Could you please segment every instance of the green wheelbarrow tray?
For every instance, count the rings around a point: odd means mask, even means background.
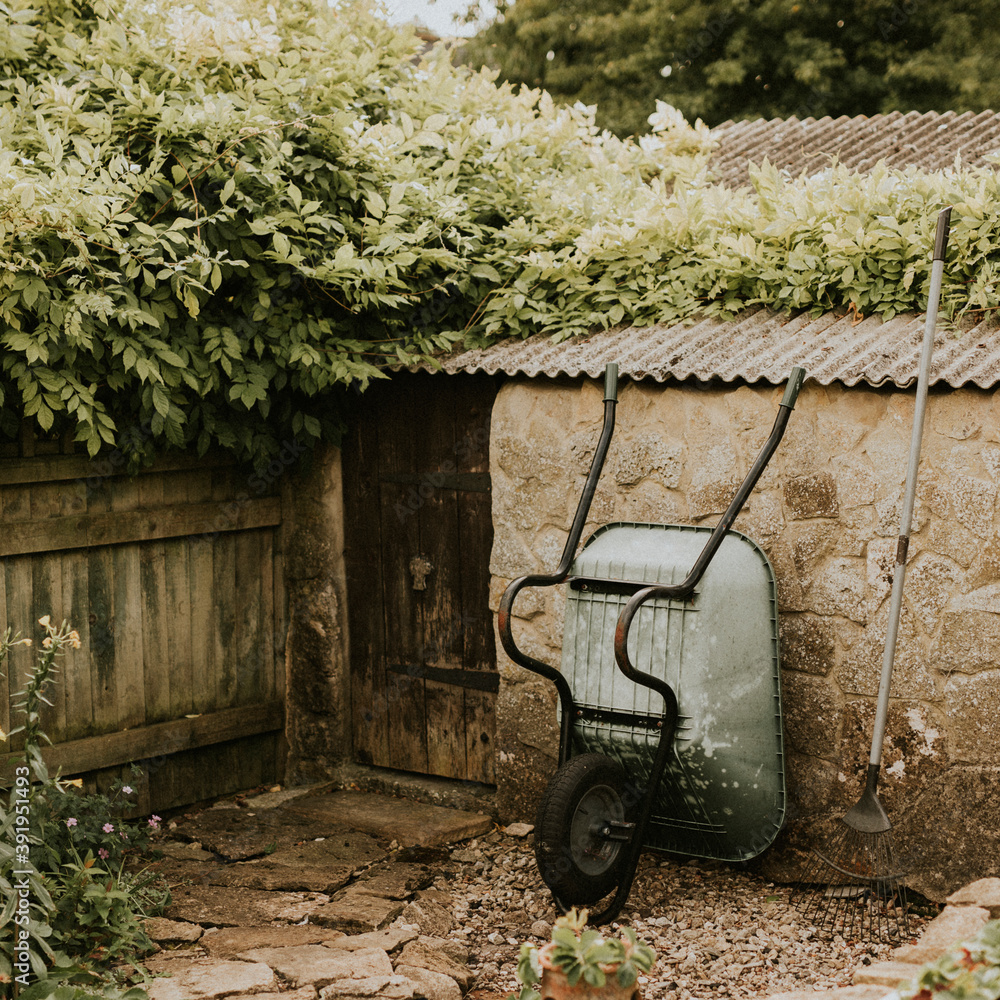
[[[677,695],[678,715],[673,750],[653,798],[643,846],[677,854],[731,862],[751,860],[771,845],[783,823],[785,804],[776,584],[771,565],[762,550],[749,537],[730,529],[688,601],[654,599],[640,608],[627,637],[631,661],[638,668],[666,681]],[[595,531],[571,565],[567,586],[561,670],[575,694],[576,710],[570,725],[570,756],[597,752],[618,761],[631,785],[646,789],[660,737],[662,698],[649,688],[634,683],[613,666],[616,622],[630,596],[648,584],[679,584],[704,547],[712,528],[614,522]]]

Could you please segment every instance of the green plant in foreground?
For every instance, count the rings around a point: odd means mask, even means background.
[[[146,844],[145,829],[119,815],[132,788],[119,782],[112,790],[112,796],[84,794],[49,774],[40,746],[50,742],[41,725],[41,708],[57,671],[56,659],[67,647],[79,648],[79,636],[64,622],[58,629],[46,615],[38,621],[45,630],[38,662],[16,704],[24,721],[9,734],[24,733],[24,761],[16,763],[9,803],[0,803],[0,925],[13,927],[13,933],[0,941],[0,984],[11,986],[19,1000],[143,1000],[145,991],[125,984],[113,969],[122,963],[135,964],[152,946],[141,920],[161,909],[168,895],[146,874],[126,871],[125,860]],[[0,666],[13,646],[33,644],[7,630],[0,638]],[[157,817],[146,822],[155,828]]]
[[[596,929],[585,929],[589,911],[573,909],[556,920],[550,942],[540,946],[529,943],[522,943],[516,975],[522,986],[519,994],[511,994],[508,1000],[539,1000],[540,994],[536,988],[546,969],[558,969],[564,973],[569,986],[574,987],[581,981],[591,987],[604,987],[612,974],[620,987],[628,987],[635,983],[640,972],[650,972],[655,962],[655,952],[646,944],[638,941],[635,931],[630,928],[623,928],[621,938],[606,938]]]
[[[885,1000],[998,1000],[1000,996],[1000,919],[986,924],[974,939],[959,946],[935,962],[928,963],[911,982],[888,995]]]

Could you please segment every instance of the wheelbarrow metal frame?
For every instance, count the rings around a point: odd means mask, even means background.
[[[659,695],[663,702],[663,713],[656,721],[659,738],[647,782],[628,844],[617,889],[608,907],[592,917],[593,923],[605,923],[617,916],[629,895],[654,809],[655,799],[674,746],[679,712],[677,696],[672,686],[665,680],[640,669],[632,662],[628,649],[629,632],[642,606],[658,598],[679,602],[689,601],[779,444],[806,372],[801,368],[793,368],[771,432],[750,469],[682,583],[641,585],[618,581],[621,586],[635,589],[617,619],[614,642],[615,661],[620,672],[630,681]],[[513,581],[504,591],[498,613],[498,629],[503,648],[513,662],[554,682],[560,701],[560,736],[558,760],[560,768],[570,758],[573,722],[582,714],[567,679],[561,671],[518,649],[512,634],[513,605],[519,592],[528,587],[555,586],[567,581],[601,473],[614,429],[617,398],[617,365],[609,365],[605,375],[604,418],[602,431],[560,562],[552,574],[528,574]],[[566,908],[557,897],[559,908]]]

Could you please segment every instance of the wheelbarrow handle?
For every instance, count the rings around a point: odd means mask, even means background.
[[[789,417],[806,373],[803,368],[795,367],[792,371],[770,435],[735,496],[706,543],[685,580],[676,585],[651,585],[634,593],[620,613],[615,634],[615,659],[620,670],[631,680],[654,690],[664,698],[668,711],[676,705],[672,689],[662,680],[635,668],[628,653],[628,637],[632,622],[641,605],[657,597],[686,602],[693,595],[694,590],[760,477],[782,438]]]
[[[552,574],[530,574],[516,579],[507,586],[501,599],[497,617],[498,631],[503,649],[513,662],[547,678],[556,685],[562,708],[562,733],[560,743],[560,764],[567,752],[570,725],[575,714],[575,705],[569,685],[561,671],[517,648],[512,632],[513,604],[520,591],[527,588],[557,585],[565,581],[577,549],[603,467],[614,429],[617,400],[618,368],[617,363],[609,363],[605,370],[604,397],[604,417],[602,430],[572,525],[558,566]]]

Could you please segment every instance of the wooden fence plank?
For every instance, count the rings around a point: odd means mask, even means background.
[[[263,556],[263,531],[238,533],[234,539],[235,593],[237,597],[236,631],[234,644],[236,648],[236,705],[263,700],[264,692],[262,678],[265,668],[265,658],[270,654],[263,643],[261,574],[264,567]]]
[[[0,486],[78,480],[84,488],[95,488],[100,481],[126,475],[124,455],[116,455],[111,458],[92,459],[83,455],[48,455],[17,459],[7,459],[0,463]],[[181,454],[160,456],[152,467],[139,470],[138,475],[154,475],[164,472],[209,469],[219,466],[230,466],[234,463],[231,456],[218,452],[199,458]]]
[[[143,670],[142,615],[142,586],[140,564],[139,545],[132,543],[115,545],[112,549],[113,558],[114,618],[114,663],[118,708],[117,719],[119,726],[131,728],[145,722],[145,691]],[[119,481],[112,495],[112,509],[115,514],[135,511],[140,502],[138,480],[131,479]]]
[[[214,658],[217,704],[220,708],[235,706],[237,691],[237,650],[236,643],[237,611],[235,604],[239,599],[236,583],[236,540],[232,535],[219,533],[213,539],[213,604],[215,652]],[[228,469],[213,470],[213,494],[219,502],[217,518],[222,522],[228,517],[233,504],[227,500],[233,495],[234,483],[232,471]]]
[[[30,638],[35,644],[31,647],[20,645],[11,650],[8,661],[12,728],[23,724],[23,716],[15,707],[16,695],[25,688],[29,673],[36,666],[42,635],[36,619],[41,616],[34,615],[31,559],[26,558],[6,560],[5,568],[6,583],[7,619],[14,631],[21,633],[22,638]],[[23,748],[23,734],[17,734],[11,738],[10,745],[12,750]]]
[[[171,673],[170,692],[170,716],[175,717],[194,712],[192,652],[191,642],[192,610],[190,583],[189,540],[185,538],[164,541],[165,607],[165,618],[167,638],[167,664]],[[189,499],[188,486],[189,475],[170,474],[162,477],[164,503],[172,505],[185,503]]]
[[[93,720],[95,727],[106,730],[116,723],[118,706],[117,679],[115,672],[115,644],[114,640],[115,618],[113,575],[113,551],[110,547],[93,549],[88,555],[88,584],[90,615],[90,653]]]
[[[205,538],[192,539],[189,545],[189,561],[191,618],[192,709],[196,705],[199,711],[212,711],[219,707],[215,681],[215,626],[213,618],[213,543]]]
[[[89,560],[86,552],[75,551],[64,553],[61,560],[64,598],[68,599],[67,619],[80,636],[81,647],[77,650],[71,649],[67,651],[64,663],[65,692],[67,709],[66,723],[61,736],[66,739],[72,739],[91,730],[93,723],[93,693],[91,684],[89,580]]]
[[[51,517],[19,524],[17,532],[8,532],[0,536],[0,557],[52,551],[77,549],[159,539],[218,534],[276,525],[281,518],[280,499],[268,497],[221,503],[213,502],[160,507],[152,510],[122,510],[106,513]]]
[[[283,729],[284,711],[282,705],[271,702],[238,707],[191,718],[185,718],[55,745],[43,749],[43,757],[50,769],[60,768],[64,775],[69,776],[130,763],[156,760],[170,754]],[[8,753],[0,757],[0,784],[10,784],[15,765],[23,758],[16,753]]]
[[[138,546],[141,605],[141,651],[144,697],[144,721],[151,722],[172,718],[171,675],[168,636],[170,609],[167,594],[167,580],[165,550],[166,543],[162,541],[150,541]],[[163,476],[150,477],[138,480],[140,506],[147,507],[163,504]]]
[[[58,629],[66,616],[62,595],[62,579],[60,557],[56,554],[47,558],[34,557],[29,560],[31,566],[34,613],[40,611],[45,615],[49,615],[52,626]],[[60,733],[66,723],[66,691],[63,672],[64,657],[56,657],[53,663],[52,677],[44,696],[48,704],[42,704],[40,721],[43,731],[49,734]]]

